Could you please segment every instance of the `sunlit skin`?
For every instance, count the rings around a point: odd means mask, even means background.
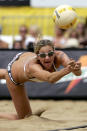
[[[13,120],[22,119],[30,116],[33,114],[32,111],[28,97],[24,87],[24,83],[28,81],[38,82],[38,80],[42,82],[56,83],[54,82],[56,82],[66,75],[72,72],[73,73],[78,76],[82,75],[81,74],[81,63],[72,59],[69,58],[64,52],[56,50],[55,50],[53,54],[53,49],[51,44],[50,42],[50,45],[48,40],[42,40],[39,44],[43,43],[40,49],[40,51],[38,47],[37,49],[38,49],[36,53],[29,52],[25,52],[20,55],[18,59],[15,60],[11,66],[11,73],[15,82],[15,84],[12,80],[9,75],[9,69],[7,72],[7,69],[0,69],[0,79],[6,79],[7,86],[10,93],[16,109],[17,113],[18,114],[10,114],[0,113],[0,118],[4,118],[6,119]],[[58,68],[61,64],[64,68],[57,71],[56,72],[55,68]],[[39,111],[36,115],[41,114]],[[38,52],[39,51],[39,54],[35,54]],[[33,80],[37,79],[36,80],[36,81]],[[45,45],[46,44],[47,44],[49,45]],[[53,65],[54,63],[54,67]],[[45,54],[42,54],[43,53]]]
[[[42,65],[46,70],[51,70],[53,66],[55,54],[54,55],[49,57],[47,54],[45,58],[40,58],[42,57],[38,56],[38,59]],[[47,53],[54,50],[53,49],[52,47],[47,45],[47,46],[42,47],[39,51],[39,53]]]

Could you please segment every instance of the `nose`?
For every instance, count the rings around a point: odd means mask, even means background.
[[[49,57],[50,56],[46,55],[45,59],[49,59]]]

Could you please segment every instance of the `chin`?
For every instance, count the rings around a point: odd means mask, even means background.
[[[45,66],[43,67],[47,70],[50,70],[51,68],[51,66]]]

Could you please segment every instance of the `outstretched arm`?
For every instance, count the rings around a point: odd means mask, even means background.
[[[53,72],[51,74],[51,72],[44,70],[37,64],[34,64],[34,65],[29,68],[29,69],[31,73],[32,77],[35,77],[40,80],[45,81],[52,83],[53,83],[59,80],[64,76],[70,73],[71,72],[70,65],[60,70],[61,71]]]
[[[74,74],[78,76],[81,75],[81,63],[77,61],[77,63],[74,59],[70,59],[64,52],[60,51],[58,58],[59,58],[61,65],[63,65],[65,67],[69,65],[70,65],[71,69]]]

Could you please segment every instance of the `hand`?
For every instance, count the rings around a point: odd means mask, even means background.
[[[69,63],[67,65],[67,67],[66,67],[69,72],[73,72],[76,76],[80,76],[82,72],[81,69],[81,63],[79,62],[74,61],[76,60],[70,59]]]
[[[70,59],[69,63],[67,64],[67,68],[66,66],[68,72],[72,72],[76,75],[78,76],[81,75],[81,63],[79,62],[74,61],[76,60]]]
[[[70,59],[69,63],[67,65],[64,69],[65,74],[69,74],[70,73],[74,70],[75,64],[75,60],[71,59]]]
[[[77,71],[81,70],[81,62],[76,62],[74,67],[74,71]]]
[[[75,60],[71,59],[70,60],[70,61],[67,66],[71,72],[74,70],[76,64]]]

